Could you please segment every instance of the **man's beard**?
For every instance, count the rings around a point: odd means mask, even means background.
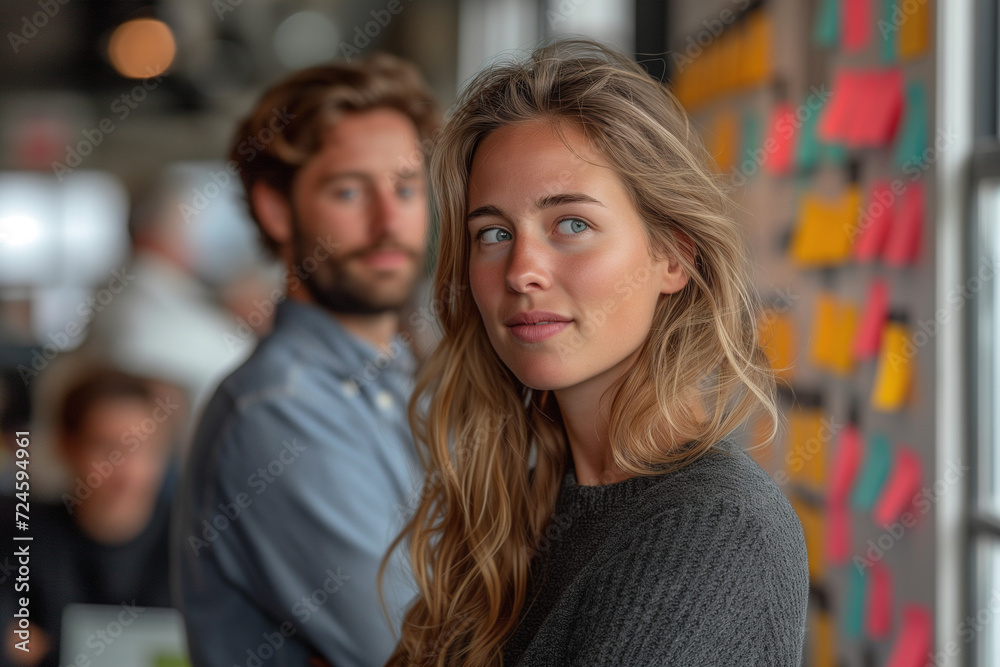
[[[359,315],[370,315],[399,310],[406,304],[412,294],[422,266],[422,256],[411,249],[390,241],[361,249],[337,258],[330,256],[322,262],[316,256],[317,244],[309,242],[301,233],[301,227],[297,218],[293,223],[293,259],[296,269],[293,273],[301,278],[313,300],[320,306],[337,313]],[[396,290],[372,289],[375,281],[367,283],[359,279],[348,270],[348,263],[366,254],[383,249],[397,250],[405,253],[412,259],[416,268],[412,277],[404,282],[395,281],[399,286]],[[308,257],[317,263],[315,270],[309,271],[305,268]]]

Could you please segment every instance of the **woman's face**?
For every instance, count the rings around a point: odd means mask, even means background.
[[[474,156],[469,181],[467,226],[470,237],[470,281],[472,292],[492,344],[502,360],[525,385],[537,389],[562,390],[602,377],[614,381],[631,362],[649,331],[659,294],[679,291],[688,280],[675,262],[653,261],[643,223],[618,177],[575,125],[561,124],[562,139],[549,121],[530,121],[497,129],[481,142]]]

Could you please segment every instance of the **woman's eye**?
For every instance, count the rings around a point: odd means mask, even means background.
[[[575,218],[568,218],[560,221],[558,224],[562,231],[571,234],[578,234],[589,229],[589,225],[581,219]]]
[[[481,230],[477,236],[484,244],[491,244],[500,242],[510,240],[511,236],[509,232],[501,228],[486,228]]]

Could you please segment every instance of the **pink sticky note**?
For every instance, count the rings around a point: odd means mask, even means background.
[[[889,568],[880,561],[873,561],[868,577],[866,625],[867,634],[872,638],[879,639],[887,637],[891,631],[892,621],[892,576]]]
[[[766,170],[773,174],[783,174],[789,172],[792,167],[795,143],[795,128],[799,123],[795,116],[795,110],[789,102],[778,103],[772,112],[764,145],[766,157],[763,165]]]
[[[902,613],[902,626],[895,644],[885,667],[924,667],[929,662],[928,655],[931,651],[933,626],[931,613],[923,606],[910,603],[904,606]]]
[[[842,70],[835,75],[831,96],[820,117],[817,122],[816,134],[823,143],[839,143],[846,140],[852,117],[852,109],[856,107],[855,93],[856,89],[856,79],[853,72]]]
[[[923,186],[919,183],[910,183],[908,189],[904,192],[883,253],[883,259],[887,265],[896,267],[915,263],[919,256],[921,248],[924,222],[925,200]]]
[[[887,318],[889,298],[888,288],[884,280],[876,279],[871,284],[861,319],[855,333],[854,344],[854,357],[859,360],[870,359],[877,356],[881,339],[882,329]]]
[[[922,479],[922,461],[915,451],[908,447],[900,446],[896,451],[894,464],[873,509],[873,518],[877,525],[882,526],[895,522],[903,511],[912,503],[914,496],[918,493]]]
[[[827,507],[826,540],[827,558],[832,565],[842,565],[850,559],[851,551],[850,511],[846,504],[840,503],[829,503]]]
[[[892,192],[889,181],[883,180],[874,183],[866,205],[859,217],[856,235],[852,251],[854,259],[859,262],[870,262],[881,256],[892,225],[893,214],[893,205],[897,196]]]
[[[872,20],[870,0],[844,0],[843,5],[842,24],[843,44],[846,51],[850,52],[862,50],[867,46],[870,38]]]
[[[847,127],[847,144],[852,147],[885,147],[892,143],[902,115],[904,95],[904,83],[902,71],[898,68],[884,69],[859,70],[854,72],[855,90],[855,101]]]
[[[863,456],[863,446],[861,437],[855,425],[849,423],[840,433],[833,456],[828,494],[828,500],[830,504],[844,504],[851,489]]]

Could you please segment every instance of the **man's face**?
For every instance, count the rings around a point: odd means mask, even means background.
[[[304,281],[313,300],[334,312],[349,314],[373,314],[402,308],[414,289],[424,261],[429,218],[425,177],[416,128],[404,114],[390,109],[378,109],[344,116],[326,133],[322,147],[297,173],[291,190],[293,271]]]

